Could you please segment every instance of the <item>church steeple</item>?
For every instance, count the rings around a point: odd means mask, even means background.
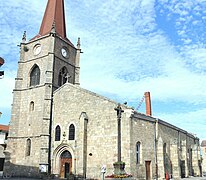
[[[32,176],[37,177],[43,174],[39,171],[39,167],[49,174],[51,173],[53,155],[53,148],[52,144],[53,138],[52,128],[53,116],[53,98],[56,90],[66,83],[78,86],[79,84],[80,68],[80,55],[81,51],[80,46],[80,39],[78,39],[77,48],[66,38],[66,29],[64,5],[64,0],[48,0],[47,5],[39,32],[35,37],[28,42],[26,42],[26,32],[24,32],[20,46],[20,59],[18,65],[18,71],[15,85],[13,102],[12,114],[6,154],[7,156],[4,169],[7,173],[14,171],[16,176]],[[22,174],[22,168],[26,168],[26,169]],[[20,104],[20,100],[23,100]]]
[[[65,39],[67,39],[66,36],[66,30],[65,17],[64,4],[64,0],[48,0],[47,6],[45,11],[44,15],[39,32],[39,34],[32,39],[34,39],[48,34],[55,28],[55,33],[61,37]],[[55,27],[54,26],[55,23]]]

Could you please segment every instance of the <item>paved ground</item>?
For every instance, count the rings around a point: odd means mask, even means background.
[[[183,178],[183,180],[206,180],[206,177],[191,177],[189,178]],[[41,179],[27,178],[9,178],[12,180],[39,180]],[[55,179],[54,178],[54,180],[55,180]],[[57,180],[57,179],[56,178],[56,180]]]
[[[206,177],[191,177],[189,178],[182,178],[185,180],[206,180]]]

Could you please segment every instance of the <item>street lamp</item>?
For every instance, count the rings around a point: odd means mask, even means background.
[[[4,63],[5,61],[4,60],[1,56],[0,58],[0,68]],[[0,71],[0,78],[4,76],[4,71]]]
[[[0,59],[0,67],[4,64],[4,60],[1,56]]]
[[[4,75],[4,71],[0,71],[0,77]]]

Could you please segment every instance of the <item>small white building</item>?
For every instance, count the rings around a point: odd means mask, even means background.
[[[5,157],[4,153],[3,153],[6,147],[8,134],[9,128],[9,126],[5,125],[0,125],[0,171],[3,171],[4,161],[5,161]]]

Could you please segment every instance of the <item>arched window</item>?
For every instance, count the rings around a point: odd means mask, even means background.
[[[30,156],[31,152],[31,139],[27,139],[26,144],[26,156]]]
[[[61,86],[67,82],[67,78],[69,78],[67,69],[68,68],[64,67],[60,70],[58,78],[58,85]]]
[[[137,142],[136,145],[136,163],[139,164],[140,164],[140,142]]]
[[[166,167],[168,166],[167,163],[167,145],[165,142],[163,145],[163,157],[164,169],[165,175],[166,177],[166,172],[168,168]]]
[[[60,141],[61,131],[59,124],[57,127],[56,125],[55,132],[55,141]]]
[[[75,127],[72,123],[69,127],[69,140],[74,140],[75,138]]]
[[[33,86],[41,84],[40,83],[40,70],[38,66],[36,65],[35,64],[30,74],[30,86]]]
[[[34,111],[34,102],[32,100],[30,103],[30,111]]]
[[[165,142],[163,145],[163,155],[166,156],[167,150],[167,146]]]

